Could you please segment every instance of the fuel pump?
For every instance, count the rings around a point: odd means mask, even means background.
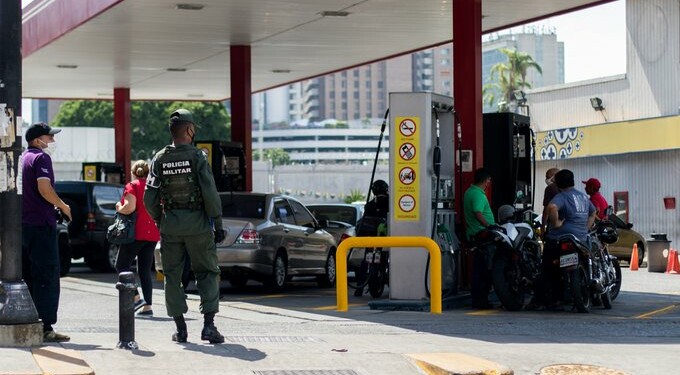
[[[523,115],[506,112],[484,114],[483,120],[484,134],[484,166],[492,176],[491,201],[492,212],[496,213],[499,207],[506,204],[513,205],[519,208],[526,208],[533,205],[533,192],[535,188],[535,177],[531,167],[535,169],[533,133],[530,127],[530,118]]]
[[[442,285],[455,289],[455,267],[450,266],[458,254],[458,246],[454,234],[454,178],[455,174],[453,98],[426,92],[412,93],[390,93],[390,209],[388,229],[390,236],[424,236],[433,238],[442,250],[443,277]],[[398,248],[390,252],[390,300],[424,300],[428,294],[426,281],[428,266],[428,253],[422,249]]]
[[[218,192],[239,191],[245,191],[245,177],[246,173],[245,160],[245,156],[242,144],[238,142],[214,141],[197,141],[194,145],[205,153],[212,170]]]

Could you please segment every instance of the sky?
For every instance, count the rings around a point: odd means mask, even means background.
[[[572,13],[540,21],[529,25],[555,27],[558,41],[564,42],[565,54],[565,82],[572,82],[626,73],[626,41],[625,0],[620,0],[614,2]],[[522,30],[520,26],[512,30]]]
[[[625,0],[620,0],[614,2],[568,14],[543,20],[529,25],[555,27],[558,41],[564,42],[565,56],[565,82],[572,82],[626,73],[626,53]],[[29,122],[31,113],[30,100],[23,100],[23,109],[24,119]],[[22,7],[27,5],[34,0],[22,0]],[[521,32],[522,26],[511,29],[514,32]]]

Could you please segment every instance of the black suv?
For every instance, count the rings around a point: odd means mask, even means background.
[[[118,249],[117,245],[109,244],[106,238],[107,229],[114,219],[116,202],[120,201],[124,189],[124,185],[99,182],[77,181],[56,181],[55,190],[63,201],[71,207],[72,215],[72,221],[68,226],[68,231],[70,238],[71,259],[84,258],[87,265],[94,270],[102,272],[110,272],[114,270]]]

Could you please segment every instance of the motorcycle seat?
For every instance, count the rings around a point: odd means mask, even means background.
[[[523,227],[517,226],[515,227],[518,232],[518,234],[516,237],[513,242],[513,247],[516,247],[515,248],[531,234],[531,229]]]
[[[579,247],[582,249],[589,250],[590,246],[586,244],[582,241],[572,234],[567,234],[563,235],[558,238],[558,242],[565,242],[569,241],[573,242]]]

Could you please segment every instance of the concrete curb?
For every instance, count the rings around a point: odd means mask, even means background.
[[[461,353],[412,353],[404,356],[427,374],[432,375],[514,375],[513,370],[503,365],[484,359]]]
[[[40,348],[32,349],[33,358],[41,369],[43,374],[58,375],[94,375],[94,372],[85,361],[79,352],[55,346],[47,346]]]

